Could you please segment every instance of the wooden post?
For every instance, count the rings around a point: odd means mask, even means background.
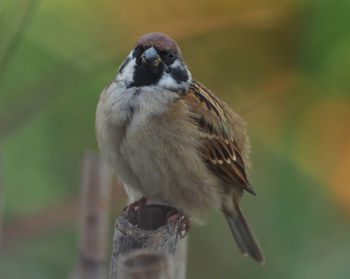
[[[107,256],[110,204],[110,198],[111,176],[108,168],[97,153],[90,152],[86,152],[83,157],[82,164],[81,200],[80,225],[80,259],[78,267],[73,277],[76,279],[103,279],[107,278]]]
[[[115,227],[113,243],[112,256],[110,268],[110,279],[123,279],[122,275],[126,278],[161,278],[186,279],[186,273],[187,238],[179,239],[179,234],[181,227],[179,221],[168,222],[168,213],[174,208],[158,205],[148,205],[137,210],[133,210],[129,212],[123,211],[122,215],[117,221]],[[134,274],[141,274],[142,269],[145,274],[149,269],[154,271],[154,265],[158,267],[157,274],[168,274],[167,277],[146,277],[137,276]],[[133,255],[128,253],[134,250],[139,251]],[[137,277],[127,277],[126,273],[131,274]],[[149,259],[154,259],[154,263],[151,263]],[[147,250],[142,252],[138,249]],[[149,263],[147,266],[144,262]]]
[[[118,274],[118,279],[174,279],[173,261],[170,256],[160,252],[145,250],[134,250],[120,257],[119,263]]]

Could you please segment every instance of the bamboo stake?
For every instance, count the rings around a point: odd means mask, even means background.
[[[155,205],[149,205],[130,212],[124,211],[116,223],[115,227],[113,243],[112,256],[110,268],[110,279],[122,278],[121,276],[128,276],[118,274],[125,272],[125,267],[120,266],[120,262],[128,263],[128,260],[123,261],[124,255],[128,259],[133,263],[139,263],[139,257],[145,260],[152,258],[159,264],[166,265],[166,269],[170,277],[158,277],[169,279],[167,278],[186,279],[186,266],[187,238],[181,239],[178,237],[181,227],[178,221],[172,222],[168,222],[168,213],[173,209],[167,206]],[[147,257],[136,254],[135,258],[129,259],[128,252],[139,249],[146,250]],[[132,265],[126,269],[132,274],[141,272],[136,272],[140,267]],[[142,260],[141,265],[143,269],[152,268],[151,263],[149,267],[146,267]],[[159,254],[155,255],[155,251],[164,255],[163,259],[158,259]],[[136,278],[154,278],[152,277],[133,277]],[[134,266],[135,271],[128,270]],[[166,272],[162,269],[159,274]],[[171,264],[164,264],[170,260]],[[174,267],[169,269],[170,265]]]
[[[108,168],[97,153],[87,152],[83,155],[82,170],[81,201],[80,226],[80,233],[81,239],[80,246],[81,252],[79,264],[76,272],[73,278],[80,279],[101,279],[107,277],[107,250],[109,223],[110,207],[111,177]]]
[[[173,261],[172,261],[170,256],[160,252],[144,250],[134,250],[122,256],[119,261],[118,278],[123,279],[174,279]]]

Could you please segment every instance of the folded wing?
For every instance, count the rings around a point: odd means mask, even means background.
[[[208,165],[208,167],[218,174],[219,177],[230,183],[241,187],[245,190],[255,195],[255,193],[247,178],[244,161],[236,142],[234,133],[227,120],[227,104],[224,110],[224,104],[220,99],[198,82],[193,81],[184,99],[189,106],[195,120],[202,130],[203,134],[202,155]]]

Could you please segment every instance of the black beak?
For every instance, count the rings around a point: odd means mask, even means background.
[[[152,48],[148,48],[141,56],[142,63],[151,65],[157,67],[161,61],[161,59],[158,53],[154,47],[150,47]]]

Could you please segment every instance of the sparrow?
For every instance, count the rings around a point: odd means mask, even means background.
[[[96,129],[98,145],[103,158],[107,161],[118,178],[122,182],[131,202],[146,198],[153,203],[166,205],[175,208],[190,220],[201,224],[205,212],[212,207],[222,210],[241,253],[263,264],[264,258],[260,247],[247,223],[240,207],[240,202],[244,191],[256,195],[247,177],[247,169],[249,165],[250,145],[244,120],[216,95],[199,82],[194,79],[185,63],[180,49],[175,41],[163,33],[150,33],[141,37],[134,48],[120,67],[114,81],[102,91],[96,111]]]

